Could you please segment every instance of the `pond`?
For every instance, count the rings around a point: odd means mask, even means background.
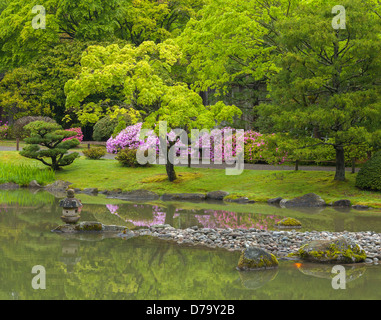
[[[292,261],[281,261],[278,270],[250,272],[240,272],[235,269],[240,253],[225,250],[187,246],[148,237],[134,238],[128,240],[116,239],[97,239],[93,237],[70,238],[50,232],[60,223],[61,209],[58,205],[59,199],[45,192],[34,193],[23,191],[0,191],[0,299],[21,299],[26,300],[65,299],[188,300],[242,300],[269,299],[273,300],[326,299],[381,299],[381,267],[376,265],[346,266],[347,284],[345,291],[332,289],[332,266],[297,264]],[[205,203],[165,203],[135,204],[113,201],[103,198],[78,195],[84,204],[81,215],[83,221],[99,221],[105,224],[115,224],[139,227],[167,223],[177,228],[185,228],[196,225],[205,227],[232,228],[258,228],[271,229],[276,221],[286,216],[294,216],[301,220],[306,230],[316,230],[339,231],[371,231],[381,232],[381,213],[376,211],[368,212],[343,212],[327,209],[320,212],[287,211],[265,205],[228,205]],[[33,277],[32,268],[37,265],[43,266],[46,271],[46,290],[34,290],[31,284]]]

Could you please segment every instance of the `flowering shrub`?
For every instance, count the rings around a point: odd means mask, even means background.
[[[142,127],[142,121],[136,124],[128,127],[120,132],[115,138],[111,137],[106,144],[107,152],[111,153],[116,154],[120,151],[126,149],[137,149],[145,143],[139,139],[140,132]]]
[[[158,136],[148,134],[148,137],[144,140],[139,139],[141,129],[143,124],[144,123],[140,122],[136,124],[128,127],[120,132],[115,138],[111,137],[106,144],[107,152],[111,153],[116,154],[125,149],[136,150],[140,147],[147,149],[151,147],[156,147],[156,153],[159,154],[159,147],[160,145]],[[173,139],[174,132],[168,133],[168,137]],[[175,145],[180,147],[181,143],[179,142]]]
[[[287,158],[287,153],[280,148],[269,144],[269,137],[274,135],[266,135],[250,130],[244,132],[244,159],[246,163],[252,163],[252,164],[260,162],[275,164],[283,164]],[[210,155],[211,161],[215,161],[215,159],[222,159],[222,161],[226,161],[230,156],[235,157],[239,151],[236,141],[236,130],[229,127],[221,128],[222,138],[215,139],[213,135],[210,136]],[[224,146],[224,138],[228,130],[231,130],[232,134],[232,146]],[[209,138],[204,136],[203,138],[200,138],[200,145],[202,145],[202,139]]]
[[[64,141],[72,139],[78,139],[80,143],[81,142],[83,141],[83,136],[84,138],[82,131],[80,127],[78,128],[73,128],[64,130],[67,131],[76,132],[77,134],[78,135],[62,140]]]
[[[230,127],[227,127],[214,131],[209,134],[205,133],[200,134],[199,145],[200,149],[210,148],[209,157],[212,162],[219,160],[225,161],[235,157],[240,152],[239,147],[236,142],[236,130]],[[284,163],[287,157],[287,153],[276,147],[270,148],[267,142],[268,137],[257,132],[249,130],[244,133],[244,158],[246,163],[256,163],[262,159],[266,163]],[[139,139],[142,123],[140,122],[136,124],[128,127],[120,132],[115,138],[111,137],[107,142],[106,146],[109,153],[116,154],[125,149],[135,150],[140,147],[147,148],[154,146],[158,155],[159,153],[159,139],[154,135],[149,136],[144,140]],[[174,146],[182,148],[183,156],[190,154],[193,156],[201,157],[200,150],[195,150],[191,148],[187,149],[179,140]],[[233,144],[225,146],[224,140],[228,132],[231,132],[232,136],[231,140]],[[171,131],[168,135],[169,140],[173,140],[175,132]],[[179,150],[176,155],[179,156],[180,152]]]
[[[6,139],[8,135],[9,131],[9,127],[7,122],[3,124],[2,125],[2,121],[0,121],[0,140]]]

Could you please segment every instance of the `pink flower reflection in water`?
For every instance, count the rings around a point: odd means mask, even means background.
[[[119,210],[119,206],[115,205],[108,204],[107,206],[106,204],[107,209],[109,210],[111,214],[118,216],[118,212],[117,211]]]
[[[126,222],[130,222],[134,224],[135,226],[148,227],[158,224],[163,224],[165,223],[166,213],[160,210],[162,209],[157,206],[154,206],[152,207],[153,211],[153,217],[152,219],[142,220],[138,220],[126,219]]]

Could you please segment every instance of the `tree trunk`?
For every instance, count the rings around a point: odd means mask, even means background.
[[[51,157],[52,161],[51,168],[52,166],[53,171],[57,171],[59,168],[56,157],[53,156]]]
[[[169,181],[172,182],[177,179],[176,174],[174,169],[174,165],[169,161],[169,158],[166,165],[166,170]]]
[[[344,148],[341,146],[337,146],[335,147],[336,153],[336,172],[334,180],[339,181],[345,181],[345,161]]]

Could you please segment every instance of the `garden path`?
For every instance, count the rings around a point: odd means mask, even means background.
[[[295,170],[295,166],[281,165],[281,166],[261,164],[245,164],[244,170],[259,170],[282,171],[290,171]],[[299,165],[299,170],[304,171],[334,171],[337,169],[333,166],[303,166]],[[201,164],[197,165],[192,165],[193,168],[200,168],[221,169],[225,169],[227,165],[219,165],[210,163],[212,164],[206,165]],[[10,147],[0,146],[0,151],[16,151],[16,147]],[[108,159],[114,159],[116,155],[108,154],[103,158]],[[347,171],[351,172],[353,168],[346,168]],[[358,172],[360,168],[356,168],[356,172]],[[80,151],[79,154],[83,155]],[[177,165],[180,166],[186,166],[184,165]]]

